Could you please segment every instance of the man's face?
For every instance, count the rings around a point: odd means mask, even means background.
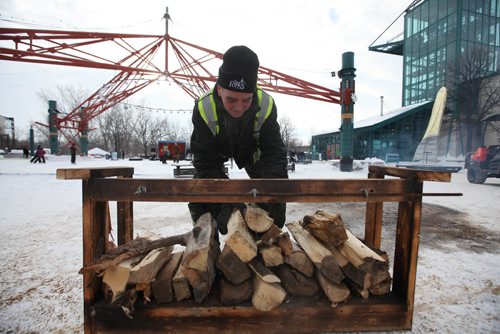
[[[231,116],[235,118],[239,118],[250,108],[252,101],[253,93],[241,92],[237,92],[225,89],[217,85],[217,90],[218,94],[221,98],[225,109]]]

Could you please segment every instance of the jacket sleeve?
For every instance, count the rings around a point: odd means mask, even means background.
[[[277,108],[274,102],[271,113],[266,120],[260,129],[259,146],[261,153],[260,159],[262,164],[262,178],[287,178],[287,173],[286,169],[287,165],[287,155],[285,146],[281,137],[280,128],[277,119]]]
[[[216,139],[203,119],[200,114],[198,107],[196,102],[192,117],[193,129],[192,136],[191,134],[190,148],[193,154],[193,164],[196,170],[195,178],[227,178],[227,176],[224,172],[224,157],[218,152]]]

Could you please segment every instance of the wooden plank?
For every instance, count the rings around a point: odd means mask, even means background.
[[[133,239],[133,202],[117,202],[117,236],[118,246],[125,244]]]
[[[383,202],[372,202],[366,204],[365,229],[365,243],[370,246],[380,249],[381,243],[382,226],[383,210]],[[382,173],[379,174],[375,173],[368,173],[368,178],[370,179],[377,178],[384,179],[384,174]]]
[[[88,181],[82,181],[82,213],[83,235],[83,267],[88,266],[104,254],[105,246],[107,242],[107,235],[105,235],[106,215],[107,202],[95,202],[89,195]],[[89,272],[83,274],[84,321],[84,331],[89,333],[93,325],[90,313],[90,307],[101,294],[101,289],[102,279]]]
[[[415,179],[421,181],[451,182],[451,172],[426,171],[422,170],[407,168],[403,168],[371,165],[369,168],[369,172],[408,179]]]
[[[121,176],[125,176],[129,177],[134,174],[134,168],[130,167],[100,167],[96,168],[79,168],[57,169],[56,174],[56,178],[61,180],[80,179],[84,180],[94,178],[100,178]]]
[[[122,245],[132,240],[133,238],[133,202],[117,202],[117,237],[118,245]],[[128,176],[120,176],[117,178],[132,178],[132,174]]]
[[[286,302],[268,312],[260,312],[247,303],[237,306],[224,306],[215,298],[210,298],[203,304],[197,304],[189,300],[160,307],[145,306],[136,308],[133,320],[127,318],[120,309],[99,303],[93,307],[96,333],[134,333],[146,331],[150,332],[189,333],[234,333],[236,327],[239,332],[261,334],[264,327],[266,333],[311,333],[361,331],[385,331],[410,329],[412,325],[407,323],[407,314],[405,302],[400,298],[396,298],[392,295],[385,295],[363,300],[359,298],[351,298],[333,309],[325,298],[320,299],[313,297],[287,297]]]
[[[412,227],[410,237],[410,245],[408,271],[407,294],[406,296],[408,304],[407,322],[412,323],[414,306],[414,299],[417,274],[417,267],[419,243],[420,231],[422,204],[422,197],[419,198],[415,198],[413,202],[412,219]],[[417,192],[423,190],[423,182],[417,182],[415,186]]]
[[[406,297],[408,293],[409,271],[410,242],[411,230],[413,228],[412,223],[413,222],[412,215],[413,207],[411,202],[399,202],[396,232],[396,240],[394,257],[393,276],[393,291],[403,297]]]
[[[223,179],[197,179],[193,180],[161,179],[91,179],[91,196],[96,200],[119,201],[178,202],[229,202],[233,203],[276,202],[357,202],[404,201],[412,200],[413,195],[412,180],[390,179],[386,180],[374,179],[307,180],[303,179],[239,179],[235,180]]]

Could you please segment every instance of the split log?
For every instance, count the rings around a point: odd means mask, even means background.
[[[115,300],[118,296],[126,291],[127,285],[129,278],[131,269],[142,260],[143,256],[138,256],[123,260],[122,262],[116,265],[111,266],[106,269],[103,274],[103,283],[105,283],[111,292],[112,300]]]
[[[91,265],[80,269],[79,273],[90,272],[100,275],[109,267],[114,266],[125,260],[139,256],[143,256],[154,249],[171,246],[176,244],[185,245],[192,237],[192,233],[199,233],[197,230],[201,228],[196,226],[191,231],[181,235],[169,236],[169,237],[152,240],[145,238],[137,238],[123,245],[121,245],[110,252],[104,255]]]
[[[194,298],[196,302],[201,302],[208,296],[216,275],[215,263],[220,251],[218,243],[215,238],[216,225],[210,213],[204,213],[197,221],[195,227],[199,227],[199,229],[194,230],[186,246],[182,261],[182,271],[184,275],[188,280],[193,290]]]
[[[279,283],[281,282],[279,278],[257,258],[255,258],[248,262],[249,266],[256,275],[257,276],[262,280],[268,283]]]
[[[374,295],[382,295],[390,292],[391,285],[392,281],[392,280],[390,277],[376,285],[373,286],[369,288],[369,292]]]
[[[292,241],[291,243],[292,247],[292,251],[290,255],[285,255],[284,262],[289,265],[293,268],[302,273],[308,277],[312,277],[314,273],[314,265],[311,260],[306,254],[299,246],[298,244]]]
[[[215,276],[212,277],[212,275],[205,271],[200,271],[188,268],[183,267],[182,271],[192,289],[194,299],[197,303],[201,303],[208,295],[211,289]]]
[[[343,282],[347,285],[352,292],[359,297],[363,298],[364,299],[368,299],[369,295],[369,293],[368,289],[365,288],[360,286],[347,277]]]
[[[169,260],[173,247],[172,246],[151,250],[145,257],[140,256],[122,261],[120,264],[109,267],[103,272],[103,281],[109,288],[112,294],[113,300],[126,289],[127,285],[132,284],[138,285],[135,290],[144,292],[144,296],[148,301],[150,294],[149,284],[155,279],[156,275],[163,265]]]
[[[317,281],[313,278],[308,277],[296,270],[285,264],[280,266],[276,268],[276,273],[280,279],[284,288],[289,294],[299,296],[311,296],[315,295],[318,291],[318,286]]]
[[[371,277],[371,286],[377,285],[384,281],[388,278],[390,278],[388,263],[387,261],[382,262],[371,258],[366,258],[364,264],[360,266],[361,269],[370,273]]]
[[[225,278],[233,284],[238,285],[249,279],[251,275],[251,272],[247,264],[240,259],[232,250],[228,245],[225,245],[222,251],[217,260],[217,268],[221,271]]]
[[[324,245],[332,254],[339,265],[343,273],[347,277],[363,289],[368,289],[372,284],[372,278],[371,274],[361,269],[355,267],[335,246],[324,244]]]
[[[336,246],[341,244],[347,240],[347,235],[340,215],[330,213],[326,211],[317,210],[315,214],[311,215],[305,215],[301,224],[301,225],[317,239],[322,241],[330,245]]]
[[[274,224],[274,220],[269,217],[268,213],[257,205],[252,203],[247,205],[245,212],[245,217],[244,217],[246,224],[250,230],[260,233],[266,232]]]
[[[282,252],[280,247],[276,245],[272,245],[272,246],[261,248],[260,251],[265,266],[270,267],[278,266],[284,263]]]
[[[132,288],[125,291],[116,297],[112,304],[117,305],[119,305],[124,312],[127,317],[131,319],[133,319],[133,315],[135,311],[135,310],[134,306],[138,296],[138,293],[135,288]]]
[[[150,283],[154,280],[158,272],[164,265],[170,259],[173,246],[170,246],[162,248],[154,249],[147,254],[141,261],[130,270],[130,275],[128,281],[129,284]]]
[[[182,261],[183,267],[201,271],[207,271],[210,264],[210,257],[214,247],[218,247],[215,237],[216,229],[216,224],[210,213],[205,213],[198,219],[186,245],[186,247]]]
[[[365,290],[370,288],[372,285],[372,275],[369,273],[356,267],[349,262],[344,266],[342,267],[341,268],[346,277],[355,283],[356,285]]]
[[[343,244],[338,247],[339,251],[355,266],[358,268],[366,267],[365,262],[369,257],[373,259],[382,262],[386,262],[383,258],[365,245],[348,230],[346,231],[348,238]]]
[[[262,311],[269,311],[277,307],[282,303],[286,296],[286,292],[284,288],[278,283],[270,283],[263,280],[258,276],[260,275],[255,275],[253,281],[253,287],[252,304],[257,310]]]
[[[306,253],[318,270],[330,280],[336,283],[340,283],[344,277],[344,276],[337,262],[329,250],[326,248],[297,222],[293,222],[286,225],[293,236]]]
[[[274,240],[284,232],[276,225],[274,223],[265,233],[261,235],[258,241],[258,243],[263,243],[261,244],[269,246],[273,244],[274,244]]]
[[[176,301],[179,301],[190,298],[192,294],[191,293],[191,289],[189,283],[187,279],[184,275],[183,272],[183,268],[182,264],[180,264],[178,269],[173,278],[172,282],[175,295]]]
[[[256,242],[247,227],[239,210],[235,210],[230,217],[227,224],[228,232],[226,239],[226,243],[232,250],[243,262],[247,262],[254,258],[257,254],[257,249]]]
[[[368,289],[371,287],[379,284],[388,278],[390,278],[388,262],[387,260],[364,244],[349,231],[347,229],[348,240],[338,247],[338,249],[342,255],[346,257],[353,266],[357,269],[365,272],[370,275],[370,284],[365,284],[363,285],[353,277],[352,278],[359,286]],[[352,268],[353,271],[356,271]]]
[[[158,303],[171,302],[174,298],[173,282],[173,278],[178,269],[183,256],[183,252],[178,252],[173,254],[170,259],[163,267],[159,272],[156,277],[155,281],[151,285],[152,293],[155,299]]]
[[[273,224],[273,225],[267,232],[263,234],[257,242],[257,246],[260,247],[275,245],[279,246],[281,248],[282,252],[285,256],[289,256],[292,252],[292,246],[290,238],[288,232],[283,232],[280,228]]]
[[[251,299],[253,292],[252,280],[248,279],[240,284],[235,285],[223,278],[220,278],[220,300],[222,304],[227,305],[233,305],[242,303],[247,301]]]
[[[280,247],[284,256],[289,256],[293,253],[292,243],[288,232],[285,232],[282,234],[277,238],[276,245]]]
[[[343,282],[337,283],[333,282],[328,279],[318,270],[315,270],[316,277],[323,291],[332,304],[332,307],[335,307],[339,303],[344,301],[348,298],[350,294],[350,290]]]
[[[139,283],[135,285],[135,288],[137,292],[142,292],[142,295],[144,300],[144,304],[151,302],[152,293],[151,284],[152,283]]]

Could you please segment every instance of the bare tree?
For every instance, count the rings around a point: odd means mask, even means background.
[[[463,54],[456,62],[449,65],[446,74],[448,85],[450,89],[449,99],[454,103],[456,111],[459,132],[465,130],[465,134],[460,135],[461,140],[465,139],[465,144],[462,142],[463,153],[473,151],[475,147],[481,143],[482,139],[483,118],[491,112],[493,108],[497,107],[500,103],[500,86],[494,82],[499,79],[494,75],[500,71],[500,67],[494,68],[494,54],[489,53],[485,48],[474,48]]]
[[[126,110],[120,105],[115,105],[95,119],[96,121],[103,145],[105,150],[123,152],[129,152],[131,140],[133,135],[133,130],[135,127],[135,121],[130,110]]]
[[[139,108],[139,110],[136,114],[136,118],[134,130],[135,139],[139,145],[141,150],[145,156],[148,156],[148,147],[155,147],[157,142],[162,136],[162,131],[169,126],[168,122],[166,118],[155,117],[150,111],[146,111],[145,109]]]
[[[183,126],[178,122],[174,123],[169,123],[168,130],[168,135],[163,137],[166,139],[176,141],[188,141],[191,133],[192,131],[192,127],[189,127]]]
[[[288,151],[300,145],[300,142],[295,132],[296,130],[295,125],[294,125],[289,117],[285,115],[281,116],[279,120],[281,136],[286,147]]]
[[[80,105],[80,103],[86,99],[89,93],[81,86],[75,85],[57,85],[56,91],[44,90],[37,92],[39,98],[48,108],[48,101],[53,100],[57,102],[57,109],[60,114],[67,114],[71,112]],[[38,136],[44,143],[48,143],[49,133],[48,127],[37,124],[33,124],[37,130]],[[48,118],[47,109],[45,109],[41,114],[48,124]],[[61,140],[61,134],[58,135],[58,140]]]

